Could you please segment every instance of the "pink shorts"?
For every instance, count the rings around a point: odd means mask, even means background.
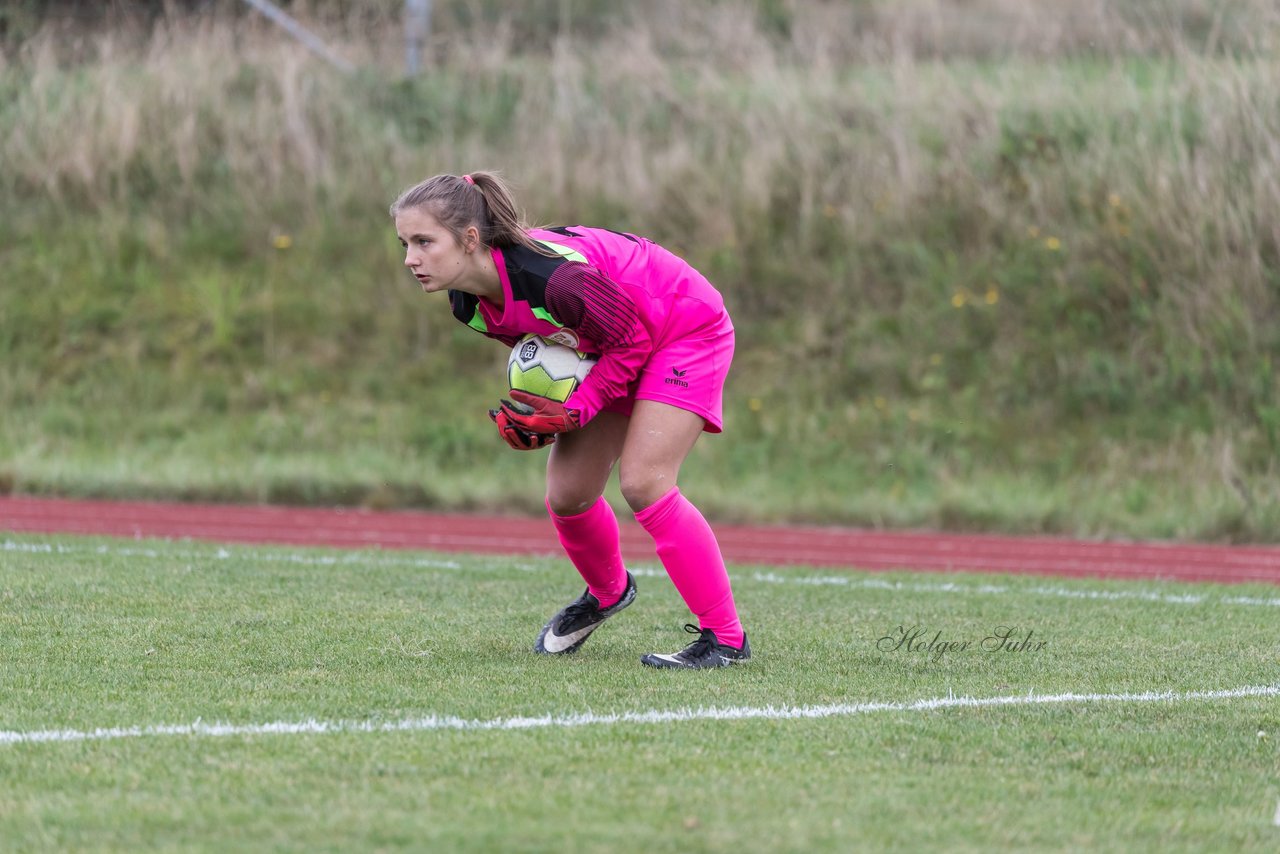
[[[602,410],[630,416],[636,400],[653,400],[698,414],[705,420],[705,432],[718,433],[723,430],[723,392],[734,350],[734,329],[728,313],[693,298],[679,299],[673,310],[673,318],[625,397],[606,405]]]

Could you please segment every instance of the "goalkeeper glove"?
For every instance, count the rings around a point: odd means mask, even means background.
[[[510,423],[534,434],[552,434],[570,431],[580,427],[579,418],[581,413],[575,409],[567,409],[563,403],[547,398],[529,394],[523,391],[513,389],[510,393],[514,401],[502,400],[500,412],[505,414]]]
[[[509,446],[517,450],[536,450],[554,443],[556,436],[552,434],[538,434],[529,431],[512,423],[504,411],[500,410],[489,410],[489,416],[497,424],[500,435]]]

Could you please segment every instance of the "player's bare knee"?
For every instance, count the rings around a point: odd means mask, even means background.
[[[664,471],[652,469],[630,472],[624,468],[619,475],[621,493],[633,512],[639,512],[655,503],[676,485],[674,476]]]
[[[581,493],[567,492],[548,492],[545,499],[549,510],[556,515],[565,517],[578,515],[585,512],[592,507],[600,497],[599,495],[586,495]]]

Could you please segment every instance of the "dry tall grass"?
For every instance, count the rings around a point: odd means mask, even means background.
[[[213,220],[234,231],[309,217],[379,234],[378,214],[398,188],[432,172],[499,167],[522,187],[535,220],[596,220],[653,233],[711,269],[753,320],[792,312],[798,349],[885,379],[910,372],[922,344],[880,341],[860,323],[869,313],[919,327],[933,348],[981,349],[986,371],[1023,372],[1026,382],[1112,383],[1121,395],[1148,380],[1167,393],[1207,394],[1280,432],[1275,366],[1280,340],[1280,13],[1272,2],[978,0],[899,3],[689,3],[661,0],[635,5],[580,36],[571,16],[557,20],[545,51],[532,50],[513,18],[498,18],[467,28],[442,15],[428,74],[412,82],[398,79],[401,45],[394,23],[361,4],[311,4],[312,22],[364,70],[347,79],[252,16],[169,16],[150,27],[82,33],[54,24],[6,53],[0,75],[6,95],[0,116],[0,213],[16,222],[42,215],[80,216],[109,239],[130,229],[161,253],[171,232]],[[1000,312],[965,326],[952,313],[985,300]],[[1111,349],[1103,363],[1084,363],[1094,346]]]

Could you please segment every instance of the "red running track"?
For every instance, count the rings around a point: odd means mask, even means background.
[[[1204,545],[1155,542],[1094,542],[1059,538],[874,531],[844,528],[715,526],[726,559],[732,563],[937,571],[1003,572],[1054,576],[1280,584],[1280,547]],[[482,517],[468,515],[258,506],[109,502],[9,496],[0,498],[0,531],[58,533],[137,538],[195,539],[208,541],[514,554],[561,554],[550,520],[519,517]],[[656,560],[651,540],[635,522],[621,523],[624,556],[630,560]]]

